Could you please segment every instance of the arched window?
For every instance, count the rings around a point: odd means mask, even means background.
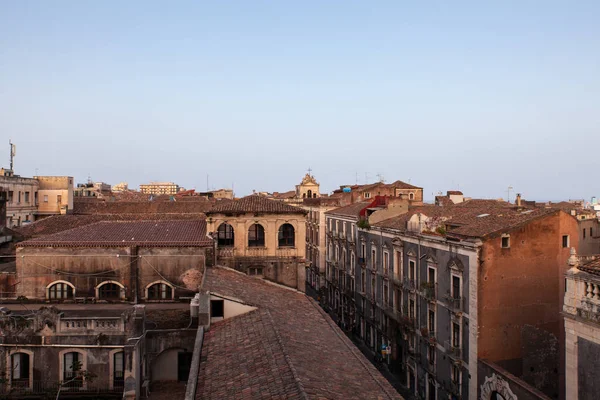
[[[79,372],[83,370],[83,355],[78,352],[68,352],[63,355],[63,382],[69,382],[64,387],[73,388],[78,388],[82,386],[83,382],[83,375]]]
[[[248,235],[248,247],[265,247],[265,237],[264,228],[259,224],[254,224],[249,228]]]
[[[410,192],[412,193],[409,193],[409,200],[414,200],[414,193]]]
[[[98,289],[98,295],[99,299],[106,300],[117,300],[121,298],[121,288],[118,284],[111,282],[100,285]]]
[[[155,283],[148,287],[148,291],[147,296],[148,300],[171,300],[173,297],[173,288],[169,285],[165,283],[159,282],[161,283]]]
[[[72,299],[74,294],[74,290],[72,285],[66,282],[57,282],[48,287],[48,299],[55,300]]]
[[[279,247],[293,247],[295,244],[295,232],[294,227],[290,224],[287,223],[282,225],[279,229],[278,235],[278,239]]]
[[[122,352],[117,352],[113,354],[113,388],[123,388],[124,384],[124,352],[120,351]]]
[[[307,196],[308,198],[312,198],[312,190],[308,190],[308,195]]]
[[[19,352],[11,355],[11,387],[30,387],[30,358],[29,354]]]
[[[218,228],[217,234],[218,246],[221,247],[228,247],[234,245],[234,229],[230,224],[226,223],[222,223]]]

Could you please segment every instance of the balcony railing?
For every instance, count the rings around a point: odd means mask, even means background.
[[[446,350],[446,354],[452,359],[460,361],[462,358],[462,348],[459,346],[454,346],[452,342],[450,341],[445,341],[444,346]]]
[[[405,328],[410,331],[414,331],[416,322],[415,318],[413,317],[402,314],[400,314],[399,319],[400,324]]]
[[[457,398],[460,398],[461,396],[461,386],[459,382],[456,382],[452,380],[450,380],[447,385],[447,390]]]
[[[462,312],[463,308],[463,298],[450,295],[446,295],[445,301],[446,299],[448,306],[450,310],[456,313]]]
[[[401,275],[397,273],[392,273],[391,276],[392,279],[395,284],[402,286],[403,282],[403,279]]]
[[[363,267],[366,263],[366,261],[364,257],[359,257],[358,259],[358,263],[359,265],[363,265]]]
[[[416,287],[416,284],[414,280],[406,278],[404,278],[403,281],[403,286],[406,290],[410,290],[411,292],[415,291]]]
[[[432,302],[435,302],[437,298],[437,287],[438,289],[437,283],[429,282],[423,282],[421,285],[421,293],[423,297]]]
[[[52,399],[60,387],[60,383],[56,381],[42,381],[34,380],[30,386],[27,382],[19,382],[19,385],[8,383],[0,384],[0,395],[10,394],[11,398],[23,398],[32,395],[49,395],[53,393]],[[61,389],[61,397],[72,397],[76,394],[85,394],[89,396],[95,393],[123,393],[123,380],[116,380],[111,389],[108,382],[88,382],[74,381],[63,385]]]

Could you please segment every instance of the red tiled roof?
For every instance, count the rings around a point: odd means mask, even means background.
[[[246,390],[250,399],[282,399],[301,398],[302,388],[295,380],[294,371],[286,359],[285,350],[278,339],[278,335],[271,316],[268,310],[260,309],[232,318],[212,324],[210,329],[205,335],[202,348],[202,354],[196,398],[206,400],[218,400],[236,398]]]
[[[448,197],[450,196],[435,196],[435,204],[442,207],[449,206],[454,204],[452,200]]]
[[[215,399],[262,398],[359,399],[403,399],[390,384],[364,356],[315,301],[303,294],[227,269],[217,267],[208,269],[203,288],[216,295],[232,297],[258,307],[260,314],[253,316],[245,315],[249,320],[240,322],[238,326],[249,326],[256,321],[260,326],[248,332],[249,338],[244,342],[241,337],[233,339],[233,349],[237,351],[237,355],[228,354],[229,350],[220,354],[223,360],[211,355],[210,346],[207,352],[206,365],[201,367],[199,383],[211,381],[210,386],[200,387],[200,398]],[[283,379],[268,384],[264,391],[255,378],[262,382],[275,380],[274,368],[281,372]],[[208,346],[215,342],[215,336],[228,334],[218,331],[207,339]],[[213,371],[221,372],[214,375],[209,374],[211,360],[218,364]],[[227,376],[237,377],[231,386],[227,386]],[[263,333],[267,343],[257,344],[263,338],[251,339]],[[235,327],[222,328],[233,334]],[[287,360],[287,366],[280,361],[282,354]],[[279,346],[273,341],[273,335],[278,336]],[[274,397],[269,397],[266,391],[275,393]],[[252,361],[256,355],[258,362],[256,366]],[[291,385],[291,379],[296,379],[296,385]],[[270,327],[268,313],[272,318]],[[245,379],[248,374],[253,379]]]
[[[360,216],[360,212],[366,207],[373,203],[370,201],[365,202],[359,202],[355,203],[342,207],[332,210],[326,212],[325,214],[329,215],[333,215],[353,217],[357,218]]]
[[[13,229],[26,238],[37,237],[56,233],[102,221],[135,221],[148,220],[152,221],[161,220],[205,220],[205,215],[201,213],[124,213],[120,214],[101,214],[79,215],[62,215],[50,216],[35,222]]]
[[[447,232],[448,236],[461,238],[476,237],[485,237],[500,231],[508,231],[530,221],[560,211],[551,209],[535,209],[518,208],[504,201],[490,200],[481,200],[477,199],[442,207],[427,205],[410,208],[408,213],[376,223],[373,227],[396,229],[402,231],[406,231],[408,220],[417,213],[421,213],[431,218],[443,218],[446,226],[454,226]]]
[[[600,275],[600,255],[596,255],[586,261],[581,265],[577,267],[579,270],[590,273],[596,275]]]
[[[452,191],[447,191],[447,195],[449,196],[450,195],[462,195],[464,194],[460,191],[456,190],[450,190]]]
[[[207,215],[218,214],[241,214],[250,213],[273,214],[306,214],[306,211],[300,208],[291,206],[281,201],[273,200],[257,195],[251,195],[239,199],[215,205],[213,208],[206,212]]]
[[[273,198],[278,199],[285,199],[294,198],[296,195],[296,191],[294,190],[289,190],[291,191],[283,192],[277,192],[273,193]]]
[[[134,213],[204,213],[213,207],[214,202],[201,197],[176,198],[176,201],[117,201],[113,202],[97,201],[74,201],[73,214],[109,214]]]
[[[202,220],[194,221],[182,220],[172,221],[104,221],[29,240],[18,244],[17,247],[102,247],[129,246],[133,245],[153,247],[164,246],[182,246],[199,247],[212,246],[212,240],[206,236],[206,222]]]

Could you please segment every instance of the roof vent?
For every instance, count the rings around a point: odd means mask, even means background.
[[[491,215],[487,213],[483,213],[485,214],[481,214],[476,217],[480,218],[485,217]]]

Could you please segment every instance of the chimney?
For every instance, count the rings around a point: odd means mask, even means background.
[[[516,203],[517,207],[521,207],[522,206],[521,199],[521,194],[519,193],[517,193],[516,198]]]

